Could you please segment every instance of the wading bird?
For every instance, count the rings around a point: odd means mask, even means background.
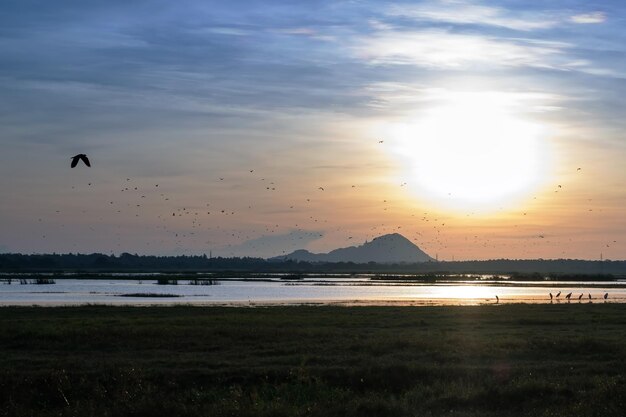
[[[564,297],[569,301],[570,300],[572,293],[571,292],[569,293]]]
[[[581,293],[578,298],[579,302],[582,298],[583,296],[583,293]]]
[[[495,299],[496,297],[496,303],[499,303],[499,298],[496,294]]]
[[[605,300],[608,299],[608,292],[604,294],[604,298]]]
[[[89,160],[85,154],[78,154],[70,158],[72,159],[71,163],[71,168],[75,168],[80,160],[82,160],[85,165],[89,167],[91,166]]]
[[[550,299],[553,300],[553,294],[551,293],[549,293]]]
[[[554,297],[559,298],[560,294],[561,296],[561,291],[559,291],[556,295],[556,296]]]

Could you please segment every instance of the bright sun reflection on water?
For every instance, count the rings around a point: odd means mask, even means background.
[[[465,286],[442,286],[433,287],[432,291],[429,295],[433,298],[458,299],[494,299],[496,294],[493,287],[464,285]]]

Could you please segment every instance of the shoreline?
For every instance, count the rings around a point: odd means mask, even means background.
[[[499,302],[494,299],[461,299],[457,298],[429,300],[414,300],[398,299],[376,300],[340,300],[324,299],[296,301],[292,300],[250,301],[201,301],[197,302],[183,301],[176,301],[166,297],[157,297],[150,300],[138,298],[132,302],[121,300],[114,302],[65,302],[59,301],[37,302],[28,301],[18,302],[0,302],[0,309],[29,307],[36,308],[93,307],[111,307],[115,308],[140,307],[174,307],[213,308],[226,307],[235,308],[304,307],[316,306],[339,307],[414,307],[422,308],[433,307],[472,307],[495,306],[527,306],[550,305],[557,306],[626,304],[626,298],[611,299],[607,300],[597,299],[590,301],[586,299],[569,301],[563,300],[550,302],[544,299],[512,299],[500,298]],[[119,298],[126,298],[122,294]]]

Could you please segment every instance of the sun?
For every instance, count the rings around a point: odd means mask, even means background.
[[[514,107],[509,105],[499,97],[490,94],[470,93],[459,93],[449,97],[438,105],[420,112],[412,121],[395,125],[386,130],[391,143],[390,149],[403,166],[403,179],[414,192],[424,199],[432,200],[439,205],[463,210],[470,209],[495,209],[514,202],[532,193],[544,182],[550,168],[550,154],[545,131],[539,124],[526,120],[512,111]]]

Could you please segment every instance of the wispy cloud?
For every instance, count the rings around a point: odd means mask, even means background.
[[[556,71],[577,72],[603,77],[623,77],[624,72],[596,60],[585,57],[578,42],[545,38],[509,36],[496,33],[469,33],[452,29],[412,29],[393,27],[385,27],[366,35],[355,37],[353,44],[354,55],[372,65],[398,65],[413,66],[429,70],[464,71],[477,71],[512,68],[536,68]]]
[[[425,31],[391,31],[381,32],[369,37],[362,38],[356,49],[358,55],[374,64],[409,64],[428,68],[461,69],[508,66],[509,67],[554,67],[562,54],[566,44],[554,43],[547,43],[518,39],[497,38],[480,35],[451,33],[441,30],[427,30]]]
[[[574,23],[581,24],[595,24],[602,23],[606,21],[606,14],[603,12],[597,11],[595,12],[579,14],[571,16],[569,20]]]
[[[527,13],[513,13],[503,8],[488,6],[460,0],[446,0],[414,5],[399,5],[391,7],[388,14],[392,16],[398,16],[410,18],[421,21],[428,21],[449,23],[493,26],[522,31],[527,31],[550,28],[558,24],[558,19]]]
[[[421,105],[430,106],[453,101],[463,97],[470,99],[478,92],[472,91],[464,91],[412,83],[385,82],[371,84],[365,88],[366,94],[376,97],[378,103],[392,104],[399,107],[417,109]],[[531,112],[536,113],[541,113],[558,110],[561,103],[573,99],[565,95],[547,91],[494,91],[480,89],[481,99],[486,99],[502,108],[506,108],[517,113]]]
[[[301,36],[317,40],[327,41],[331,41],[335,40],[335,37],[331,35],[326,35],[319,33],[319,31],[315,29],[307,27],[288,27],[290,28],[285,28],[271,29],[270,32],[286,35],[295,36]]]

